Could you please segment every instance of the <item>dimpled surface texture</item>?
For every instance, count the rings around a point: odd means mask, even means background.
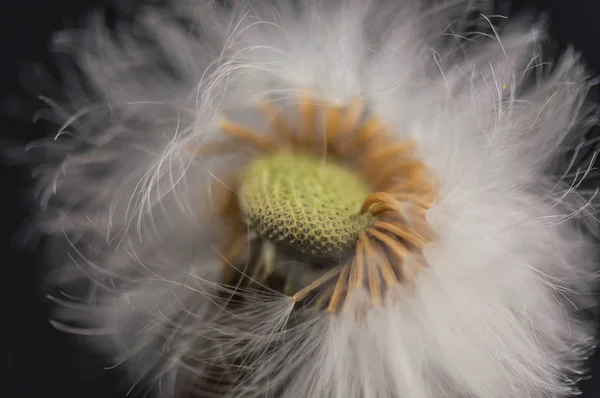
[[[285,244],[303,253],[320,258],[327,258],[340,256],[355,245],[358,232],[366,227],[369,221],[368,215],[360,215],[360,206],[370,193],[366,184],[352,171],[335,163],[307,155],[284,153],[257,158],[253,161],[245,171],[240,188],[240,205],[246,216],[251,227],[263,238],[268,239],[276,243]]]

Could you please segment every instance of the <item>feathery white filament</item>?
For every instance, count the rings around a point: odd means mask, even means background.
[[[224,8],[210,1],[178,1],[166,9],[147,9],[140,15],[135,29],[123,28],[115,36],[97,19],[87,31],[63,33],[58,44],[78,61],[88,87],[86,93],[75,81],[68,87],[69,103],[63,107],[48,101],[62,118],[57,138],[29,149],[49,159],[37,169],[47,207],[40,220],[42,231],[67,236],[70,252],[56,282],[62,288],[87,280],[83,297],[55,297],[63,306],[58,327],[101,334],[104,348],[131,374],[132,385],[146,379],[161,385],[160,395],[171,398],[181,378],[214,396],[476,398],[566,397],[571,394],[592,341],[591,325],[580,319],[578,312],[592,304],[595,253],[586,233],[595,230],[595,195],[576,189],[589,171],[559,168],[563,149],[580,142],[596,115],[583,101],[592,83],[574,53],[566,52],[551,69],[542,65],[539,47],[543,31],[520,19],[495,28],[487,17],[471,18],[472,12],[491,13],[489,1],[348,0],[344,1],[238,0]],[[255,110],[267,98],[285,110],[295,108],[307,88],[317,99],[343,105],[359,97],[382,119],[396,140],[414,140],[421,158],[439,181],[435,202],[426,217],[440,238],[424,249],[429,267],[421,271],[415,291],[398,291],[393,305],[368,311],[362,323],[345,314],[330,316],[312,309],[296,310],[292,298],[274,291],[222,285],[221,242],[229,226],[217,215],[218,199],[213,190],[215,180],[235,191],[226,172],[245,160],[235,156],[191,157],[188,149],[219,137],[218,120],[225,114],[260,132],[267,127]],[[225,367],[230,382],[226,388],[204,383],[214,367]],[[360,306],[360,293],[351,299]]]

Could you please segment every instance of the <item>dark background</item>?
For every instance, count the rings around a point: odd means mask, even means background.
[[[11,241],[11,236],[27,216],[29,205],[21,194],[28,181],[25,173],[17,168],[4,166],[0,170],[0,224],[3,233],[0,243],[2,251],[0,266],[0,354],[0,396],[5,398],[62,397],[98,398],[125,397],[127,386],[120,383],[121,376],[117,370],[105,370],[101,357],[69,336],[54,330],[48,323],[49,307],[41,292],[42,260],[37,252],[17,248]],[[13,0],[0,6],[0,133],[2,137],[23,142],[48,134],[48,126],[42,123],[31,125],[31,116],[40,105],[29,98],[22,87],[28,83],[22,77],[33,65],[50,63],[47,47],[51,33],[57,29],[79,25],[84,15],[93,9],[114,4],[109,0]],[[518,0],[512,2],[516,9],[524,5],[545,11],[550,18],[550,29],[554,40],[563,45],[570,44],[583,53],[584,58],[593,72],[600,71],[600,0]],[[592,378],[581,383],[584,390],[584,398],[600,398],[600,354],[593,361]],[[121,6],[129,0],[120,0]]]

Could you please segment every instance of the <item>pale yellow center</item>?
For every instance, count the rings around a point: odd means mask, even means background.
[[[279,244],[287,245],[303,253],[320,258],[333,258],[341,256],[355,246],[359,232],[363,230],[370,224],[370,214],[360,215],[361,205],[371,192],[360,176],[344,166],[312,156],[285,152],[256,158],[244,171],[240,187],[240,206],[253,230],[263,238]]]

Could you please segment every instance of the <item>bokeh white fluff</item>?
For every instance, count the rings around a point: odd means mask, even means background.
[[[57,37],[57,46],[75,57],[86,80],[85,90],[76,80],[67,86],[69,102],[59,105],[51,101],[62,125],[58,138],[31,145],[28,151],[45,157],[38,169],[42,208],[39,225],[44,232],[65,236],[69,242],[66,263],[52,274],[52,282],[65,292],[87,280],[83,294],[53,295],[60,309],[55,323],[60,329],[98,335],[103,349],[131,375],[131,386],[152,383],[162,397],[173,397],[182,378],[215,396],[475,398],[565,397],[577,391],[573,383],[583,373],[582,364],[593,344],[592,326],[581,319],[578,311],[593,305],[595,250],[587,236],[595,230],[594,195],[576,190],[587,171],[560,163],[565,150],[578,143],[595,119],[595,112],[583,102],[592,83],[576,56],[568,51],[551,67],[541,65],[540,44],[544,31],[529,20],[487,19],[494,11],[487,1],[350,0],[346,1],[234,1],[226,7],[202,0],[174,2],[167,8],[144,10],[134,27],[122,28],[115,36],[98,19],[84,32],[65,32]],[[435,203],[427,216],[440,238],[424,252],[430,267],[420,274],[417,289],[386,309],[371,310],[364,322],[308,311],[296,314],[290,296],[243,291],[246,307],[226,310],[220,282],[220,239],[227,227],[216,214],[211,187],[228,163],[191,156],[185,148],[220,134],[216,123],[222,114],[234,114],[257,128],[264,122],[252,116],[259,100],[268,94],[289,105],[307,88],[318,98],[341,103],[361,95],[399,139],[415,139],[421,157],[439,179]],[[238,371],[237,384],[223,390],[202,382],[215,365],[231,363],[230,375]]]

